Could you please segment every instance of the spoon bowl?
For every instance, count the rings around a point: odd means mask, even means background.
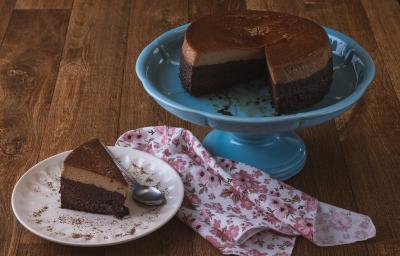
[[[136,181],[136,180],[130,172],[117,160],[113,154],[108,148],[107,146],[102,143],[102,145],[113,161],[118,168],[131,183],[133,184],[132,195],[133,200],[148,206],[158,206],[163,204],[167,201],[163,193],[155,187],[151,186],[143,185]]]

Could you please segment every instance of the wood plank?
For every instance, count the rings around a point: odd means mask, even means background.
[[[14,255],[19,247],[17,238],[21,235],[22,226],[18,224],[11,210],[10,200],[13,187],[18,178],[37,161],[42,139],[45,135],[44,131],[55,84],[68,24],[69,11],[15,11],[11,20],[0,51],[0,174],[1,178],[0,185],[0,196],[1,200],[0,213],[0,224],[2,232],[0,232],[0,255]]]
[[[130,17],[127,56],[121,104],[121,118],[119,122],[119,132],[121,133],[129,129],[141,127],[166,124],[168,118],[170,122],[169,125],[182,126],[186,125],[181,121],[177,120],[161,108],[144,90],[141,83],[137,78],[135,70],[136,59],[143,48],[158,36],[169,29],[187,22],[187,1],[146,1],[142,0],[132,2]]]
[[[0,45],[0,47],[2,42],[8,26],[10,18],[12,14],[15,3],[16,0],[3,0],[5,1],[0,1]]]
[[[121,89],[123,81],[126,50],[126,43],[129,18],[129,1],[122,1],[116,0],[112,1],[104,0],[100,1],[94,0],[90,1],[76,0],[72,12],[68,31],[53,101],[51,108],[48,125],[46,131],[48,135],[44,141],[41,153],[42,158],[46,157],[51,154],[75,147],[93,137],[97,137],[109,144],[114,144],[117,134]]]
[[[118,0],[112,1],[105,0],[81,1],[77,0],[74,5],[71,16],[62,59],[47,124],[39,158],[43,159],[51,155],[75,147],[91,138],[97,137],[110,145],[116,141],[119,114],[121,89],[125,62],[127,33],[129,18],[129,1],[122,1]],[[27,252],[35,252],[35,254],[64,255],[104,255],[104,248],[77,249],[69,246],[58,245],[38,238],[25,231],[23,237],[26,244],[20,251],[22,256]]]
[[[246,1],[244,0],[231,0],[233,1],[225,0],[220,1],[208,0],[199,1],[193,0],[189,0],[189,17],[191,21],[193,21],[203,16],[219,12],[224,12],[238,10],[245,10],[246,8]]]
[[[73,4],[73,0],[17,0],[15,7],[15,9],[71,9]]]
[[[388,75],[393,85],[398,98],[400,99],[400,51],[399,47],[400,29],[400,3],[395,0],[387,0],[379,2],[371,0],[361,0],[365,10],[378,47],[381,54],[384,59],[385,67],[388,71],[387,75]]]

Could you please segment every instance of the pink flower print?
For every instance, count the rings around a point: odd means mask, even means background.
[[[147,132],[140,129],[138,130],[133,130],[128,132],[123,135],[123,139],[127,142],[131,143],[136,142],[142,142],[146,139],[148,135]]]
[[[269,254],[259,252],[258,250],[254,249],[253,249],[248,252],[249,254],[247,255],[252,256],[266,256]]]
[[[275,244],[271,243],[270,245],[269,243],[266,247],[267,249],[272,250],[275,248]]]
[[[278,191],[270,190],[268,193],[268,195],[275,196],[276,197],[280,197],[280,193]]]
[[[288,254],[284,252],[279,252],[281,253],[275,253],[274,256],[290,256]]]
[[[220,241],[220,240],[212,236],[208,235],[207,237],[206,235],[206,240],[210,242],[214,247],[218,248],[222,248],[224,247]]]
[[[188,151],[188,149],[186,145],[181,145],[181,149],[182,153],[187,153]]]
[[[213,210],[218,213],[223,213],[224,211],[222,205],[219,203],[207,203],[205,204],[204,205],[204,206]]]
[[[304,202],[305,206],[305,210],[309,212],[315,211],[317,210],[318,202],[317,200],[307,194],[303,193],[301,193],[301,198]]]
[[[281,199],[273,198],[269,198],[268,202],[268,206],[273,210],[278,209],[282,204],[280,200]]]
[[[283,244],[283,246],[288,247],[292,246],[293,244],[293,243],[289,241],[285,241]]]
[[[186,198],[190,201],[190,203],[194,205],[199,205],[197,204],[201,203],[201,201],[198,197],[197,195],[189,193],[185,193]]]
[[[213,217],[213,215],[209,209],[201,209],[200,211],[200,215],[203,216],[203,217],[208,224],[210,222],[212,217]]]
[[[292,198],[293,202],[299,202],[300,201],[300,197],[297,195],[296,195]]]
[[[239,187],[242,190],[247,190],[245,189],[251,188],[252,184],[251,185],[252,178],[250,174],[243,170],[241,170],[237,173],[235,173],[232,175],[233,181],[232,179],[232,183],[235,187]]]
[[[223,213],[224,211],[221,204],[219,203],[213,203],[212,205],[212,209],[213,209],[218,213]]]
[[[188,152],[187,152],[190,157],[191,157],[194,162],[198,164],[202,164],[202,158],[201,160],[200,156],[197,155],[193,148],[189,148]]]
[[[247,200],[242,200],[240,204],[241,207],[246,209],[248,210],[252,210],[253,208],[253,203],[251,201]]]
[[[211,157],[211,156],[206,150],[202,150],[201,153],[202,156],[204,160],[204,162],[208,163],[210,161]]]
[[[259,194],[258,199],[259,201],[264,202],[265,202],[267,198],[266,194]]]
[[[355,234],[355,238],[361,240],[363,240],[367,238],[368,237],[368,233],[364,230],[360,230],[358,231],[357,231],[353,234]]]
[[[168,156],[166,157],[171,156],[171,151],[170,153],[169,149],[165,149],[167,150],[163,150],[165,151],[163,152],[164,156]]]
[[[234,169],[236,167],[236,163],[234,161],[222,158],[219,159],[219,164],[223,169],[228,171]]]
[[[231,208],[231,209],[234,213],[239,214],[241,214],[241,208],[236,206],[234,207]]]
[[[359,225],[359,227],[364,229],[368,229],[370,225],[370,222],[368,218],[364,218],[363,220]]]
[[[307,238],[312,239],[314,228],[312,223],[312,219],[298,218],[297,217],[296,222],[294,225],[294,228]]]
[[[209,201],[210,200],[214,200],[216,197],[214,193],[212,193],[208,194]]]
[[[352,225],[352,221],[351,217],[342,212],[333,211],[331,214],[330,221],[331,224],[335,229],[343,231],[347,231],[351,226]]]
[[[214,188],[219,186],[221,182],[220,181],[219,177],[215,175],[209,175],[207,184],[209,188]]]
[[[160,134],[158,135],[163,135],[167,128],[166,126],[156,126],[154,129],[155,133]]]
[[[214,229],[220,229],[221,225],[221,220],[217,219],[216,218],[213,222],[212,227]]]
[[[189,144],[190,142],[190,133],[189,135],[188,131],[185,130],[182,134],[182,138],[184,141],[185,142]]]
[[[233,240],[237,237],[239,233],[239,228],[240,230],[239,226],[235,225],[230,225],[232,226],[227,226],[229,227],[224,230],[224,237],[228,240],[232,241]]]
[[[185,181],[188,182],[192,182],[193,180],[193,175],[191,173],[187,173],[185,176]]]
[[[252,183],[252,185],[250,189],[251,192],[257,192],[261,193],[265,195],[268,191],[268,189],[266,185],[260,185]]]
[[[258,170],[256,170],[252,172],[251,176],[255,179],[256,179],[262,176],[263,174],[264,173]]]
[[[172,140],[172,144],[176,146],[178,146],[180,143],[179,138],[176,138]]]
[[[187,163],[187,162],[181,159],[175,159],[174,161],[170,163],[177,171],[182,172],[182,170],[184,170]]]
[[[274,216],[279,219],[282,219],[287,218],[287,217],[289,213],[289,209],[286,205],[282,204],[280,204],[276,210],[274,212]]]
[[[190,226],[194,229],[196,230],[200,230],[202,226],[202,224],[199,220],[192,218],[190,222]]]
[[[196,175],[196,176],[198,180],[198,182],[203,184],[207,183],[208,179],[208,173],[203,169],[199,169]]]
[[[272,214],[265,214],[263,218],[263,220],[264,220],[273,225],[274,225],[279,222]]]
[[[306,201],[305,204],[305,210],[308,212],[313,212],[317,210],[318,206],[318,201],[313,199],[313,200]]]

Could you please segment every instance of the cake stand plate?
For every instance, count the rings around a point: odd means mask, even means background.
[[[164,33],[147,46],[140,54],[136,64],[136,72],[146,91],[165,109],[180,118],[199,125],[208,126],[215,129],[204,138],[204,146],[213,154],[252,165],[268,173],[273,177],[284,180],[289,178],[298,173],[304,167],[306,156],[306,148],[302,139],[293,132],[295,129],[308,127],[320,124],[338,116],[351,107],[364,93],[373,80],[375,73],[375,67],[373,61],[367,51],[351,38],[330,28],[324,28],[328,34],[332,47],[334,69],[333,80],[329,93],[317,104],[309,108],[286,115],[277,115],[271,103],[271,98],[263,81],[255,81],[245,84],[239,84],[223,92],[199,97],[192,96],[183,89],[179,77],[179,68],[180,52],[185,32],[187,24]]]

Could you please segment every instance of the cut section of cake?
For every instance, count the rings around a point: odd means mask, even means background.
[[[129,214],[129,210],[125,205],[125,201],[129,188],[127,183],[119,170],[98,139],[93,139],[83,144],[71,152],[64,161],[63,170],[61,174],[61,185],[60,189],[61,199],[61,208],[83,211],[92,213],[107,214],[121,218]]]
[[[182,47],[180,71],[180,79],[185,89],[194,96],[198,96],[213,92],[217,92],[242,82],[246,82],[263,77],[269,87],[275,109],[279,113],[286,113],[310,106],[321,100],[329,90],[333,72],[331,47],[328,36],[321,26],[309,20],[288,14],[263,11],[244,11],[224,14],[216,14],[203,17],[191,24],[187,29]]]

